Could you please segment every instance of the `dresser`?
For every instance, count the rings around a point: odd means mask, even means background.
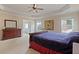
[[[3,29],[3,39],[1,40],[11,39],[12,38],[21,37],[21,29],[13,28],[5,28],[7,29]]]

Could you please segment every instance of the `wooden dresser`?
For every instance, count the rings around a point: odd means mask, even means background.
[[[3,29],[3,39],[1,40],[5,40],[18,37],[21,37],[21,29],[13,28],[5,28],[7,29]]]

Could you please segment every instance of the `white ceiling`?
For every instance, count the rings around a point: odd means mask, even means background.
[[[41,10],[37,13],[33,13],[33,11],[29,12],[30,9],[31,11],[32,4],[2,4],[1,6],[0,4],[0,9],[7,12],[13,13],[18,15],[29,16],[41,17],[45,17],[51,15],[52,15],[65,11],[65,10],[70,8],[70,5],[62,4],[37,4],[38,9],[39,8],[43,8],[45,10]]]

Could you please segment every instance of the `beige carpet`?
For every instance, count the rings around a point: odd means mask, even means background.
[[[29,50],[25,53],[28,54],[40,54],[40,53],[32,49],[27,49]]]
[[[38,54],[40,53],[32,49],[29,49],[29,35],[28,34],[24,36],[23,34],[23,37],[15,38],[8,40],[0,41],[0,54]]]

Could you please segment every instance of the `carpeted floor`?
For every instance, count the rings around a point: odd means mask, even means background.
[[[28,49],[26,53],[27,54],[40,54],[40,53],[32,49]]]

